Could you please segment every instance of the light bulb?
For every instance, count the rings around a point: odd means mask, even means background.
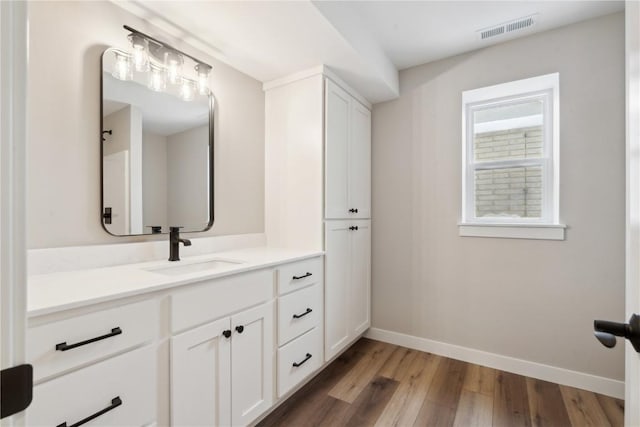
[[[184,78],[183,81],[180,92],[180,97],[185,101],[190,101],[194,99],[196,90],[195,89],[195,82],[189,79]]]
[[[198,86],[199,94],[204,95],[209,95],[209,74],[212,68],[212,67],[205,64],[200,63],[196,65],[195,69],[197,73],[198,77]]]
[[[166,76],[165,71],[162,67],[151,64],[150,69],[148,87],[152,90],[159,92],[164,91],[166,87]]]
[[[137,34],[131,34],[129,37],[132,44],[132,57],[135,70],[139,72],[144,72],[149,71],[149,66],[148,41],[143,37]]]
[[[131,80],[133,76],[130,62],[130,56],[124,53],[115,52],[115,61],[112,72],[112,76],[120,80]]]
[[[181,83],[181,71],[183,60],[182,56],[176,52],[167,50],[165,53],[164,58],[164,64],[167,70],[167,75],[170,83],[175,84]]]

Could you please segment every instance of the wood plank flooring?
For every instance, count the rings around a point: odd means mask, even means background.
[[[590,392],[442,357],[368,339],[361,339],[260,423],[258,427],[287,426],[531,426],[623,426],[624,401]]]

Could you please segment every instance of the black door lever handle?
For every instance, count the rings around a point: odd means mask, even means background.
[[[616,343],[616,339],[615,335],[609,333],[597,331],[594,331],[594,334],[600,343],[604,345],[604,346],[608,348],[612,348],[615,347]]]
[[[613,348],[616,344],[616,336],[623,337],[629,340],[636,351],[640,353],[640,315],[634,313],[630,318],[628,323],[622,323],[600,320],[594,320],[594,334],[598,341],[608,348]]]

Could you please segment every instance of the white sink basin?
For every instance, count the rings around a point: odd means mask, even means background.
[[[175,265],[157,267],[146,269],[146,271],[172,276],[192,273],[197,272],[227,269],[243,263],[243,261],[218,259],[204,261],[185,264],[180,264],[179,262]]]

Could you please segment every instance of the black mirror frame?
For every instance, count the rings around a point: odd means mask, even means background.
[[[104,171],[103,158],[104,154],[103,141],[103,131],[104,127],[103,120],[103,109],[104,89],[103,76],[104,58],[107,53],[112,51],[115,48],[108,47],[102,54],[100,58],[100,128],[98,134],[98,139],[100,147],[100,222],[102,227],[108,234],[118,237],[143,236],[151,236],[161,234],[170,234],[167,232],[155,233],[129,234],[114,234],[107,229],[104,219]],[[215,99],[210,90],[208,98],[209,98],[209,221],[206,227],[202,230],[188,231],[184,231],[184,233],[192,233],[205,232],[211,229],[214,223],[214,174],[214,144],[215,140],[214,135],[214,117]]]

